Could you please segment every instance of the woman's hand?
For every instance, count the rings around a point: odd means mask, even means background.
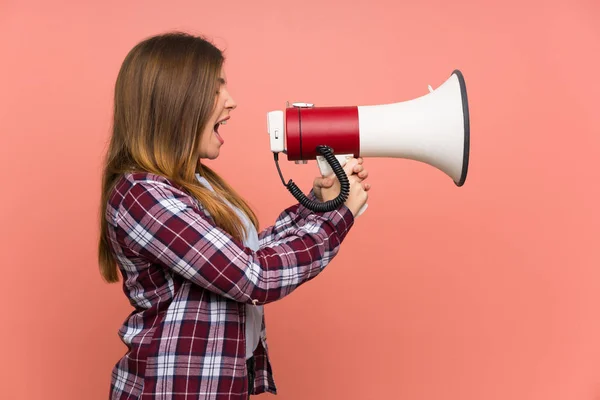
[[[345,205],[349,207],[355,216],[360,209],[366,202],[368,196],[367,193],[371,188],[370,184],[363,181],[368,178],[368,171],[363,167],[363,158],[352,158],[347,161],[344,167],[350,181],[350,193]],[[332,200],[338,196],[340,191],[340,183],[334,173],[326,177],[315,177],[313,184],[313,191],[318,200],[323,202]]]

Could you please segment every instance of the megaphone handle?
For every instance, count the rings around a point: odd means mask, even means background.
[[[356,216],[356,218],[363,214],[366,209],[367,209],[368,205],[369,204],[364,204],[364,205],[359,211]]]
[[[319,212],[327,212],[332,211],[344,204],[348,197],[350,186],[349,179],[345,171],[336,158],[331,148],[324,145],[320,145],[316,147],[316,151],[321,154],[332,168],[333,172],[340,182],[340,191],[336,198],[322,202],[313,200],[307,197],[295,183],[291,180],[286,184],[278,164],[279,152],[273,152],[274,160],[279,174],[283,184],[288,190],[303,206],[312,211]]]
[[[327,161],[323,156],[317,155],[316,160],[321,173],[323,177],[332,175],[333,172],[329,165]],[[334,155],[342,167],[344,167],[346,163],[349,159],[353,158],[354,154],[343,154],[339,155]],[[363,214],[367,208],[369,204],[365,204],[359,211],[356,216],[357,217]]]

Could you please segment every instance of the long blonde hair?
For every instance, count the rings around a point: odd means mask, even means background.
[[[117,77],[114,96],[114,113],[111,139],[104,163],[101,196],[100,233],[98,254],[101,275],[108,282],[119,281],[117,263],[108,238],[105,214],[111,191],[118,178],[124,173],[140,171],[163,176],[181,187],[204,206],[218,226],[240,241],[246,233],[243,224],[235,212],[209,190],[201,186],[194,175],[198,172],[209,181],[217,193],[244,212],[258,230],[258,220],[251,208],[217,173],[200,163],[199,150],[200,136],[214,109],[224,57],[221,51],[206,39],[181,32],[173,32],[150,37],[136,45],[127,55]]]

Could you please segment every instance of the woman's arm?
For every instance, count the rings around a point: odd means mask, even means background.
[[[278,240],[283,236],[284,236],[287,230],[295,228],[303,224],[306,218],[313,212],[302,205],[298,203],[287,208],[279,215],[274,224],[261,231],[258,235],[259,239],[259,243],[261,247]],[[313,190],[306,196],[315,202],[316,198]]]
[[[302,218],[304,222],[278,231],[277,237],[257,251],[253,251],[213,224],[209,218],[194,207],[192,198],[161,183],[138,181],[131,186],[118,207],[117,236],[120,245],[153,263],[159,264],[209,290],[240,302],[259,304],[265,304],[282,298],[321,272],[337,254],[341,244],[354,222],[354,218],[350,210],[344,206],[335,211],[320,215],[302,210],[302,206],[290,207],[279,226],[287,225],[286,218],[295,219]]]

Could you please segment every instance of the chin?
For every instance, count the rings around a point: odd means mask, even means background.
[[[217,159],[220,154],[220,150],[218,149],[216,149],[216,150],[209,152],[202,158],[205,158],[211,160]]]
[[[206,149],[205,150],[200,152],[200,158],[204,159],[213,160],[217,158],[219,156],[220,152],[220,145],[213,145]]]

